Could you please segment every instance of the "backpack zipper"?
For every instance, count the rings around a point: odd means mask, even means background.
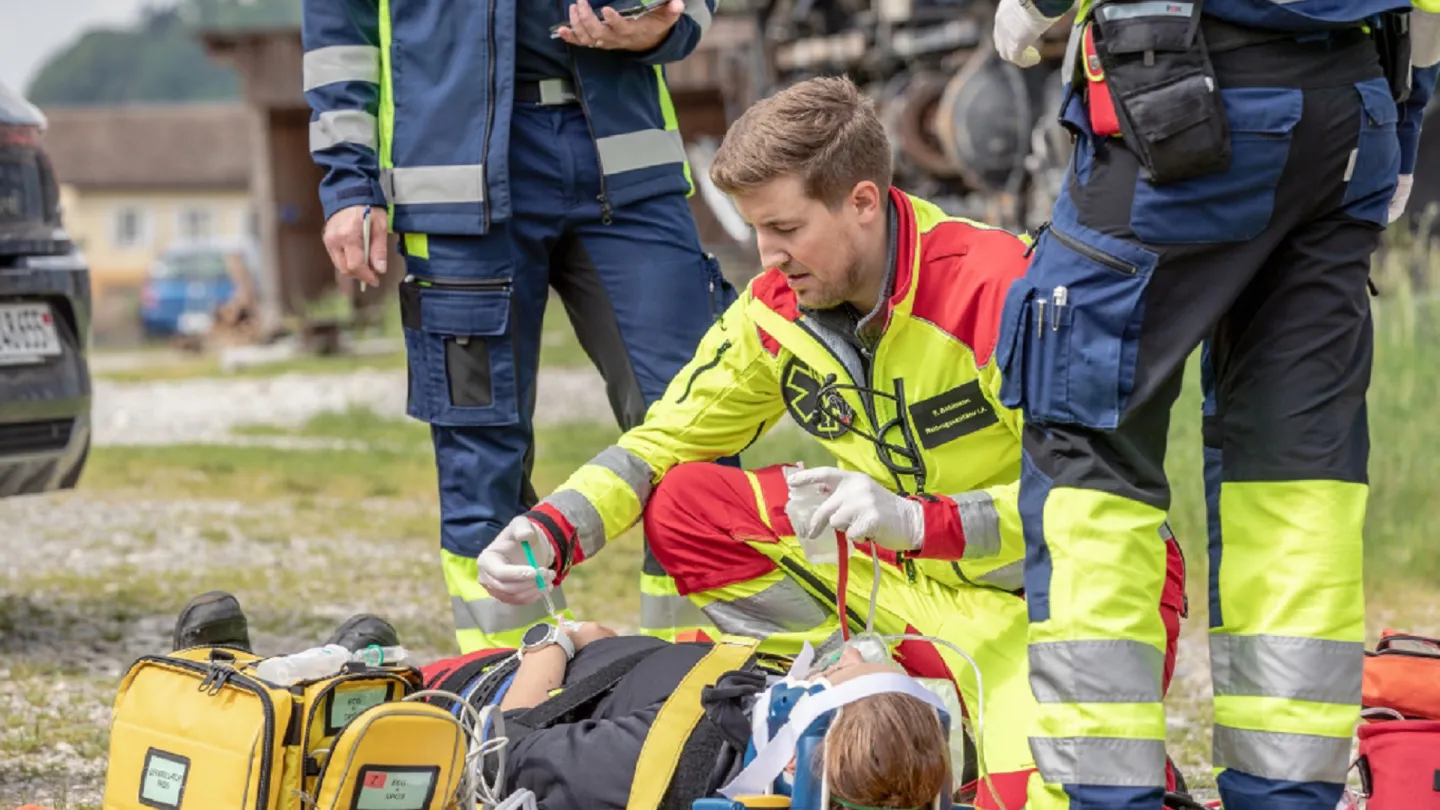
[[[259,680],[243,674],[233,667],[222,668],[214,664],[202,664],[182,659],[159,656],[142,656],[137,662],[152,662],[163,667],[173,667],[204,675],[199,688],[208,687],[214,695],[226,684],[241,686],[259,697],[265,714],[264,763],[257,793],[256,810],[265,810],[270,804],[270,782],[276,720],[274,705],[269,693]]]

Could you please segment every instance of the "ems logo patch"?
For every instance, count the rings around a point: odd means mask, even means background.
[[[834,404],[825,410],[821,409],[819,396],[823,381],[818,374],[800,360],[793,358],[785,365],[781,375],[782,392],[787,411],[804,430],[822,439],[833,440],[845,434],[849,429],[849,425],[834,418],[831,414],[837,414],[848,420],[853,418],[853,410],[845,400],[837,395],[831,400]]]

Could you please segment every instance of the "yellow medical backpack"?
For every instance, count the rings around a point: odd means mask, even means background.
[[[458,806],[467,749],[467,732],[450,712],[430,703],[402,700],[422,688],[421,672],[411,667],[350,664],[337,675],[284,687],[261,681],[253,673],[261,657],[229,648],[195,647],[166,655],[144,656],[134,663],[122,681],[114,706],[103,808],[109,810],[439,810]]]

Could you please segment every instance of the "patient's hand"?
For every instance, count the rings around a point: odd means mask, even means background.
[[[577,629],[566,631],[577,651],[598,639],[613,637],[617,635],[614,630],[594,622],[580,623]]]

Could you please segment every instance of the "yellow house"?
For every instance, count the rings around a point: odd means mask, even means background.
[[[173,104],[45,108],[48,126],[42,140],[60,184],[60,198],[66,226],[90,263],[97,318],[136,295],[148,266],[172,243],[185,240],[255,238],[258,232],[257,213],[250,190],[251,162],[250,123],[245,105]]]

